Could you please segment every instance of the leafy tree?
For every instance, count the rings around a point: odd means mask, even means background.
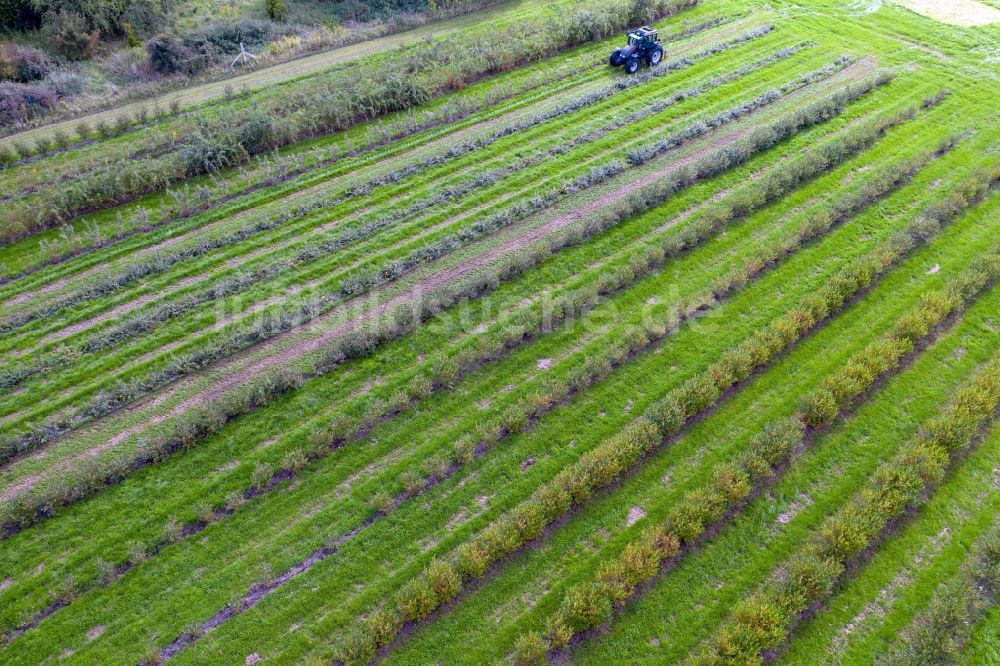
[[[265,5],[268,16],[273,20],[279,22],[285,22],[288,17],[288,7],[285,0],[265,0]]]

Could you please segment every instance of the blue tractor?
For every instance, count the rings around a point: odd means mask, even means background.
[[[663,48],[659,41],[658,31],[646,25],[627,34],[628,43],[625,47],[617,49],[610,55],[610,65],[616,67],[624,65],[625,70],[630,74],[635,73],[643,60],[651,67],[660,63],[664,55]]]

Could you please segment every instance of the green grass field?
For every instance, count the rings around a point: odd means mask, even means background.
[[[605,62],[622,37],[594,40],[442,92],[411,109],[387,113],[262,154],[240,166],[181,180],[87,210],[0,250],[0,664],[80,663],[696,664],[918,664],[917,631],[938,611],[944,591],[974,579],[977,602],[955,610],[966,632],[940,661],[983,665],[1000,659],[1000,545],[991,551],[1000,507],[1000,286],[1000,134],[996,121],[1000,24],[956,27],[889,2],[703,0],[657,21],[666,52],[663,64],[630,77]],[[182,119],[170,119],[0,170],[6,205],[26,211],[113,159],[169,164]],[[255,91],[217,110],[273,103],[308,78],[344,75],[336,50],[296,74],[255,72]],[[486,32],[585,6],[591,0],[514,4],[455,20],[454,30]],[[407,58],[402,35],[354,47],[342,57]],[[779,427],[790,433],[786,448],[766,448]]]

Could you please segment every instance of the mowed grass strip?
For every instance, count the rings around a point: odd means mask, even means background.
[[[41,626],[44,626],[44,622],[43,625]],[[124,582],[124,581],[123,580],[123,582]]]
[[[798,526],[800,513],[821,519],[829,509],[818,489],[842,478],[845,485],[852,476],[842,468],[882,454],[870,439],[881,430],[888,406],[893,413],[894,424],[906,424],[915,405],[905,396],[919,389],[926,410],[936,410],[947,380],[924,381],[940,374],[955,377],[951,365],[961,358],[959,379],[996,346],[984,324],[996,305],[995,293],[973,308],[960,325],[932,347],[935,369],[907,377],[902,388],[874,408],[860,407],[865,419],[860,426],[837,427],[822,441],[802,457],[804,461],[839,459],[838,467],[821,471],[791,469],[770,494],[757,500],[714,542],[689,557],[626,610],[609,633],[596,634],[574,650],[574,661],[657,659],[677,662],[731,605],[741,586],[753,586],[770,567],[762,562],[796,543],[798,532],[785,536],[785,525]],[[569,576],[568,582],[588,580],[606,558],[605,542],[611,553],[620,552],[630,533],[666,518],[684,493],[709,481],[714,465],[733,455],[733,442],[745,441],[769,420],[796,408],[801,397],[818,384],[818,367],[833,368],[838,357],[808,342],[776,367],[773,378],[794,377],[798,388],[792,391],[780,382],[769,382],[771,395],[750,403],[736,395],[732,409],[724,408],[695,428],[696,441],[719,453],[694,457],[691,465],[675,463],[697,450],[682,440],[677,455],[662,454],[674,463],[661,463],[627,483],[579,517],[580,524],[548,548],[526,552],[484,588],[437,621],[432,629],[419,633],[389,662],[405,663],[432,655],[471,663],[509,654],[519,633],[528,630],[545,631],[545,617],[556,609],[562,595],[551,593],[553,575]],[[971,222],[949,231],[929,249],[908,260],[906,269],[865,299],[877,298],[869,310],[875,319],[849,317],[818,336],[845,342],[853,352],[866,344],[866,331],[877,332],[919,298],[921,281],[935,280],[924,273],[947,253],[940,272],[954,275],[990,233]],[[626,516],[638,505],[649,515],[627,530]],[[481,649],[468,653],[457,647],[483,643]],[[953,354],[956,349],[969,351],[971,358]],[[491,617],[487,629],[476,618]],[[650,500],[660,493],[673,501]],[[677,599],[690,597],[692,601],[679,604]],[[783,538],[769,545],[778,533]],[[925,367],[919,358],[914,366]]]
[[[800,113],[781,120],[756,133],[747,136],[746,143],[734,144],[730,147],[718,149],[722,151],[736,151],[736,156],[725,154],[726,161],[734,161],[738,163],[744,161],[751,155],[788,136],[796,133],[803,127],[807,127],[814,124],[831,110],[838,114],[846,102],[861,96],[875,87],[884,83],[888,80],[879,76],[848,87],[840,92],[826,98],[822,98],[813,106]],[[729,162],[712,165],[716,157],[710,156],[701,158],[699,152],[694,152],[687,157],[688,171],[679,170],[675,167],[667,167],[679,172],[668,187],[672,190],[682,189],[704,176],[698,174],[698,170],[708,171],[708,175],[713,175],[728,168]],[[642,166],[660,153],[671,149],[677,142],[683,138],[683,133],[673,135],[669,138],[653,145],[650,150],[634,158],[635,151],[629,153],[630,157],[634,164]],[[314,324],[309,325],[311,329],[318,329],[321,335],[306,343],[302,348],[307,352],[325,344],[325,340],[332,335],[336,335],[343,328],[343,324],[323,332],[329,325],[318,326]],[[765,106],[775,99],[774,95],[766,95],[755,99],[751,104],[742,108],[742,114],[750,113],[761,105]],[[483,258],[475,259],[464,267],[460,265],[456,268],[458,277],[488,260],[492,255],[488,254]],[[563,225],[568,222],[572,222],[580,213],[574,213],[555,218],[546,224],[551,225]],[[227,385],[225,380],[212,390],[216,396],[233,386],[233,379],[239,381],[239,375],[234,375]],[[260,362],[258,368],[255,373],[274,365],[274,360]],[[524,238],[518,238],[511,243],[514,248],[528,243]],[[734,141],[741,134],[730,134],[724,143]],[[537,236],[544,232],[548,228],[544,225],[533,232]],[[619,198],[627,193],[627,189],[619,189],[615,196]],[[390,300],[380,307],[385,310],[394,303]],[[603,204],[603,199],[590,204],[591,208]],[[715,118],[728,119],[728,114],[724,113]],[[185,407],[183,403],[179,408],[174,408],[174,414]],[[26,461],[14,466],[23,469]],[[80,495],[80,486],[71,492]],[[152,422],[163,419],[165,417],[153,417]],[[248,400],[248,395],[237,399],[243,401]],[[500,218],[499,224],[503,224],[507,218]],[[499,250],[499,252],[510,249],[510,245]],[[274,358],[279,360],[284,357],[280,355]],[[274,381],[281,382],[286,380],[280,378]],[[679,165],[684,167],[686,163],[682,161]],[[589,179],[595,178],[592,171]],[[115,444],[115,439],[111,439],[111,444]],[[418,287],[422,293],[425,288]],[[263,347],[259,347],[257,351],[261,351]],[[611,174],[617,173],[612,169]],[[473,287],[478,291],[480,287]],[[261,333],[271,329],[264,329]],[[266,387],[266,391],[273,390]],[[554,228],[559,231],[559,226]],[[406,298],[403,296],[396,299]],[[448,247],[446,243],[443,247]],[[526,238],[531,239],[530,235]]]
[[[604,261],[598,266],[588,267],[588,273],[596,275],[595,271],[609,272],[616,263],[623,267],[615,270],[615,275],[620,274],[627,277],[610,281],[605,280],[606,286],[599,286],[597,293],[601,295],[609,295],[615,291],[623,288],[620,284],[621,280],[641,279],[643,272],[636,273],[635,260],[636,252],[629,249],[618,252],[619,258],[611,262]],[[449,377],[446,373],[442,374],[445,368],[449,367],[449,358],[456,357],[464,358],[462,350],[482,348],[482,344],[464,342],[455,346],[452,350],[444,352],[443,358],[434,358],[421,362],[420,366],[427,369],[421,371],[430,377],[424,381],[436,389],[444,390],[449,387],[440,385],[441,381],[455,382],[454,378],[442,380],[438,376]],[[377,403],[366,405],[372,399],[362,394],[354,399],[358,406],[353,409],[349,406],[340,407],[339,413],[343,415],[339,421],[335,421],[333,433],[341,433],[354,426],[344,425],[347,413],[352,415],[345,423],[361,423],[362,433],[367,427],[366,423],[371,423],[373,418],[377,420],[380,412],[371,408]],[[283,448],[281,440],[289,439],[297,442],[297,446],[306,450],[309,456],[310,446],[309,442],[317,441],[319,435],[321,444],[332,435],[322,435],[324,427],[321,423],[323,418],[330,419],[329,413],[319,419],[313,419],[314,423],[300,428],[295,432],[284,435],[278,443],[269,446],[268,451],[273,459],[275,451]],[[729,291],[739,288],[740,283],[749,277],[753,277],[761,270],[759,266],[750,270],[747,266],[754,266],[752,259],[748,265],[739,265],[724,276],[716,279],[715,284],[724,285],[711,289],[710,293],[717,298],[727,295]],[[509,334],[503,331],[501,323],[501,328],[496,328],[484,331],[479,337],[483,337],[483,341],[497,335],[497,331],[501,331],[501,339],[507,339],[506,345],[509,349],[514,344],[530,343],[530,339],[524,340],[520,339],[522,329],[515,327],[513,331],[517,338],[511,338]],[[779,167],[775,173],[764,174],[760,183],[753,186],[766,192],[777,186],[768,184],[771,179],[780,179],[780,172],[786,170],[794,174],[798,169],[790,164],[786,167]],[[677,237],[676,232],[670,231],[666,232],[659,232],[660,242],[665,249],[673,247],[679,248],[685,248],[687,243],[697,243],[699,236],[695,236],[690,240],[681,245],[674,245],[672,239]],[[208,506],[224,507],[214,510],[215,519],[224,518],[228,510],[229,497],[223,501],[224,495],[218,495],[220,499],[213,502],[208,502]],[[92,585],[88,582],[92,580],[85,570],[78,569],[74,575],[77,588],[85,591]],[[389,416],[393,416],[398,408],[399,401],[395,395],[390,395],[382,391],[387,395],[381,404],[385,405],[385,409],[390,410]],[[389,377],[383,376],[381,382],[391,385],[395,384],[408,386],[413,383],[412,374],[408,372],[405,377],[394,381]],[[185,532],[190,528],[201,529],[205,523],[205,513],[203,509],[198,509],[198,515],[193,523],[189,522],[185,523]],[[159,552],[164,542],[158,541],[150,545],[144,543],[140,549],[147,554]],[[891,115],[883,119],[879,119],[877,123],[873,123],[871,127],[882,127],[881,123],[888,123],[887,127],[906,119],[904,115],[896,120]],[[751,197],[747,198],[744,193],[743,198],[750,202],[740,206],[760,206],[767,200]],[[123,563],[115,563],[116,576],[122,575],[129,567],[130,560]],[[594,277],[586,277],[587,273],[574,279],[575,283],[582,284],[591,281]],[[695,296],[690,299],[693,307],[697,308],[699,303],[703,301],[704,296]],[[504,315],[504,319],[514,322],[521,320],[517,314]],[[827,154],[836,154],[840,160],[844,155],[838,151],[831,152],[831,148],[820,149]],[[27,600],[22,589],[18,597],[19,605],[23,605]],[[847,136],[858,135],[864,137],[869,130],[862,132],[851,130]],[[255,488],[251,485],[245,487],[244,494],[245,496]],[[552,315],[542,315],[542,321],[552,321]],[[735,205],[741,194],[732,195],[733,203],[729,205]],[[285,464],[276,477],[290,470]],[[785,246],[786,241],[768,241],[774,242],[776,246]],[[78,560],[81,554],[79,549],[75,549],[74,555]],[[254,479],[261,478],[256,468],[253,475]],[[727,244],[731,245],[739,240],[733,239],[728,239]],[[791,221],[786,226],[797,224],[793,216]],[[861,189],[862,192],[867,192],[868,185],[864,185]],[[739,281],[735,281],[730,275],[739,276]],[[620,272],[627,267],[632,267],[625,273]],[[674,254],[677,250],[669,250],[668,255]],[[56,599],[54,604],[61,605],[60,599]],[[871,139],[864,139],[870,141],[878,136],[877,132]],[[738,211],[742,209],[723,208],[726,210],[733,210]],[[535,310],[537,304],[527,306]],[[651,238],[644,241],[648,243],[655,239]],[[543,312],[546,305],[547,301],[543,301]],[[799,239],[808,238],[802,236],[799,231]],[[727,198],[721,206],[726,206]],[[294,452],[294,448],[289,455],[289,458]],[[107,560],[105,562],[113,562],[113,559]],[[553,301],[551,307],[556,308]],[[335,438],[341,435],[333,434]],[[872,196],[870,193],[863,196]],[[243,465],[250,464],[244,461]],[[126,538],[123,534],[120,539]],[[771,197],[777,196],[776,192]],[[524,321],[532,321],[530,318]],[[475,363],[475,357],[471,360]],[[457,367],[461,368],[461,362]],[[420,378],[418,373],[416,380]],[[725,221],[723,217],[720,222]],[[555,296],[549,294],[550,298]],[[576,315],[582,314],[585,310]],[[654,232],[654,237],[658,235]],[[431,367],[436,369],[431,371]],[[287,449],[287,444],[283,447]]]

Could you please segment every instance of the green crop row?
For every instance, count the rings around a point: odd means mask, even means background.
[[[784,49],[731,73],[716,77],[704,84],[685,90],[572,141],[503,167],[485,172],[457,187],[448,188],[405,209],[379,218],[360,227],[346,230],[329,239],[308,246],[288,260],[258,268],[251,273],[234,278],[225,278],[178,303],[168,303],[153,311],[124,321],[105,333],[91,336],[72,358],[77,358],[79,353],[92,353],[115,345],[207,302],[236,293],[305,262],[314,260],[403,220],[420,211],[456,199],[475,188],[493,184],[508,175],[550,156],[563,153],[571,147],[600,137],[616,128],[628,125],[642,117],[655,113],[680,100],[688,99],[744,75],[789,57],[804,47],[800,45]],[[0,328],[12,328],[38,318],[47,318],[67,307],[114,292],[126,285],[166,270],[181,261],[245,239],[258,231],[274,228],[295,216],[329,205],[336,205],[334,201],[322,200],[322,206],[315,204],[294,210],[278,218],[240,229],[235,234],[218,238],[136,264],[94,286],[39,309],[27,312],[2,324]],[[39,358],[28,364],[17,364],[0,369],[0,388],[12,388],[31,376],[53,370],[67,354],[61,351],[58,358]],[[737,40],[730,40],[685,61],[689,63],[764,32],[755,31]],[[646,79],[638,76],[609,88],[624,89]],[[557,108],[574,110],[582,105],[574,100]],[[650,71],[649,78],[664,74],[669,69],[662,67]],[[608,97],[603,90],[594,99]],[[546,112],[538,115],[552,117],[554,112]],[[450,150],[447,155],[457,155],[456,150]],[[534,123],[534,116],[525,121]],[[846,65],[846,60],[836,66]]]
[[[865,487],[834,515],[826,520],[803,551],[795,555],[763,589],[740,602],[711,645],[695,658],[697,664],[737,664],[760,663],[765,652],[779,647],[803,613],[829,596],[849,563],[861,555],[885,530],[888,524],[914,505],[941,480],[955,454],[970,446],[982,425],[994,417],[1000,398],[1000,359],[995,358],[958,393],[941,415],[927,423],[922,433],[876,470]],[[849,381],[859,384],[885,366],[886,360],[899,356],[899,341],[928,329],[946,310],[975,296],[1000,275],[1000,254],[996,250],[973,267],[950,289],[928,299],[919,310],[900,322],[893,336],[869,348],[832,380],[837,386]],[[804,418],[809,420],[812,407],[807,402]]]
[[[32,374],[30,367],[15,364],[9,371],[8,383],[17,382]],[[119,337],[112,330],[105,338],[91,339],[87,341],[87,350],[98,349],[108,344],[108,340],[118,341]],[[226,279],[221,286],[223,293],[228,293],[246,286],[247,280],[242,279],[236,280]],[[300,253],[299,258],[304,260],[313,257],[321,250],[327,250],[329,243],[324,242],[322,247],[307,246]],[[176,313],[178,307],[175,303],[163,306],[167,312]],[[342,245],[345,239],[339,236],[329,241],[335,245]],[[148,328],[146,322],[140,322],[137,327],[141,330]],[[151,264],[164,265],[163,261],[156,259]],[[140,269],[136,275],[145,275],[148,271]],[[261,268],[265,275],[270,274],[267,267]],[[347,240],[357,235],[352,232],[347,236]],[[65,357],[68,355],[60,352],[60,356]],[[127,320],[122,326],[130,325]],[[38,364],[45,365],[44,361],[39,361]],[[120,282],[115,277],[114,282]],[[253,279],[247,278],[251,283]]]
[[[674,562],[682,548],[689,548],[698,543],[710,529],[743,504],[763,484],[770,481],[791,455],[818,431],[826,428],[883,377],[899,368],[904,358],[929,339],[940,324],[966,307],[1000,275],[1000,267],[988,264],[975,268],[954,283],[953,289],[926,296],[919,306],[899,320],[891,331],[849,359],[846,364],[825,379],[825,385],[843,387],[849,383],[850,390],[824,412],[822,420],[815,418],[815,397],[809,396],[796,416],[768,424],[751,442],[749,449],[736,460],[719,466],[708,487],[689,492],[671,512],[664,524],[645,530],[639,539],[629,543],[618,558],[600,566],[596,581],[571,587],[556,613],[549,619],[546,638],[532,631],[519,638],[515,652],[515,662],[523,666],[545,663],[547,652],[564,648],[576,634],[595,628],[609,620],[614,609],[622,606],[634,596],[639,585],[659,573],[664,562]]]
[[[711,237],[706,227],[699,226],[695,236],[678,238],[669,233],[644,248],[625,250],[625,260],[607,264],[579,281],[592,283],[509,315],[506,323],[422,362],[418,374],[402,389],[384,401],[377,400],[368,405],[359,419],[348,418],[346,408],[326,427],[306,426],[305,448],[289,452],[279,469],[257,465],[248,487],[236,496],[227,497],[225,504],[197,512],[198,522],[182,525],[183,534],[192,535],[230,514],[244,501],[299,473],[304,464],[344,445],[348,441],[361,441],[375,424],[391,418],[431,393],[453,387],[465,374],[554,329],[567,317],[583,317],[596,303],[596,299],[624,290],[652,271],[659,270],[665,260],[693,248]],[[808,154],[780,166],[749,188],[761,191],[762,196],[736,194],[714,207],[725,215],[708,215],[715,230],[793,191],[802,182],[837,165],[872,144],[890,128],[913,117],[911,110],[877,118],[849,131],[847,135],[811,150]],[[594,361],[569,378],[570,394],[558,386],[524,398],[524,404],[505,411],[498,422],[485,425],[477,442],[465,437],[456,442],[452,458],[436,457],[425,464],[425,477],[411,471],[401,480],[402,490],[373,498],[372,505],[383,513],[442,478],[442,469],[449,475],[472,458],[484,455],[496,442],[519,429],[511,428],[512,423],[539,415],[538,408],[550,409],[601,378],[595,370],[612,368],[618,362],[612,357],[607,364]],[[901,184],[929,158],[925,155],[891,171],[898,176],[884,179],[882,188],[864,187],[864,206]],[[730,286],[724,293],[715,287],[711,293],[717,300],[745,285],[748,277],[742,268],[735,272],[743,278],[725,280]],[[115,576],[100,578],[103,585],[127,572],[136,558],[131,555],[129,561],[114,566]],[[143,560],[170,544],[170,539],[142,547]],[[91,586],[87,578],[76,577],[77,595]],[[698,313],[702,299],[696,297],[683,317]],[[849,214],[845,203],[832,204],[842,217]],[[819,236],[818,232],[799,236],[802,244]],[[857,213],[863,206],[860,201],[850,212]],[[782,242],[784,254],[793,252]],[[854,200],[852,195],[845,195],[842,200]]]
[[[977,623],[996,603],[1000,588],[1000,525],[995,525],[974,544],[968,560],[956,578],[941,584],[928,604],[898,636],[887,652],[878,660],[879,666],[919,666],[925,664],[949,664],[958,663]]]
[[[42,239],[40,260],[0,279],[0,286],[28,276],[43,269],[155,230],[187,220],[189,226],[197,222],[199,226],[253,206],[250,195],[351,159],[361,157],[395,143],[402,147],[414,143],[403,141],[411,137],[435,138],[432,130],[440,128],[445,132],[460,128],[465,119],[475,122],[532,101],[540,89],[545,90],[567,80],[573,81],[584,70],[574,57],[555,67],[537,72],[525,82],[497,84],[481,93],[452,95],[439,106],[404,118],[390,117],[370,124],[367,137],[356,147],[346,134],[342,143],[329,140],[323,145],[310,146],[308,151],[286,152],[257,155],[252,171],[226,172],[224,179],[214,174],[206,183],[204,178],[176,183],[150,212],[147,202],[133,210],[127,220],[120,210],[110,225],[85,224],[79,229],[67,225],[56,239]],[[718,23],[704,24],[704,30]],[[500,105],[514,99],[510,106]]]
[[[529,499],[497,520],[470,541],[459,547],[451,561],[438,561],[400,593],[396,599],[345,638],[340,654],[344,663],[366,663],[378,648],[392,642],[406,622],[418,622],[456,594],[463,585],[480,578],[493,565],[542,533],[543,529],[600,490],[618,481],[638,461],[666,439],[679,432],[691,418],[715,405],[726,390],[741,382],[823,322],[852,297],[866,289],[918,244],[926,241],[946,222],[984,194],[1000,176],[1000,168],[987,175],[980,175],[965,186],[965,192],[952,194],[952,205],[928,212],[888,243],[839,272],[824,288],[808,298],[802,307],[779,318],[726,354],[714,365],[647,409],[645,414],[608,441],[586,454],[580,461],[537,490]],[[458,585],[440,586],[435,583],[444,575]]]
[[[422,104],[432,97],[495,72],[550,56],[562,49],[614,33],[641,15],[646,19],[661,17],[697,4],[697,0],[657,0],[650,2],[621,1],[565,11],[533,24],[522,24],[516,33],[449,37],[447,49],[434,42],[398,58],[376,63],[360,62],[347,77],[330,77],[313,83],[306,94],[283,94],[268,107],[237,115],[226,114],[196,118],[194,130],[168,154],[155,160],[126,163],[117,168],[83,177],[53,193],[49,205],[37,209],[41,214],[23,209],[12,212],[0,233],[7,244],[46,228],[81,211],[116,202],[168,185],[174,179],[229,167],[246,161],[250,156],[321,133],[346,129],[358,122]]]
[[[165,369],[145,378],[138,378],[116,389],[114,394],[103,393],[75,414],[65,415],[30,429],[29,433],[13,436],[18,441],[50,441],[86,421],[106,415],[139,396],[217,360],[295,326],[302,321],[303,314],[314,316],[351,296],[392,280],[420,265],[437,259],[492,232],[545,208],[564,196],[612,178],[628,168],[624,163],[614,160],[602,167],[591,169],[589,173],[567,182],[525,204],[517,203],[508,209],[472,223],[463,229],[410,252],[405,258],[391,261],[391,269],[370,270],[352,279],[343,278],[337,291],[306,306],[298,306],[246,331],[234,331],[205,349],[197,350],[187,357],[176,359]],[[880,73],[869,80],[853,84],[781,122],[756,130],[738,146],[725,148],[665,179],[658,195],[662,199],[700,180],[720,173],[801,130],[840,112],[847,103],[888,82],[892,78]],[[654,149],[631,159],[633,168],[660,154],[705,134],[709,128],[733,121],[781,98],[783,94],[775,92],[766,94],[714,117],[672,134],[669,138],[655,142]],[[367,334],[365,340],[355,340],[357,334],[344,340],[344,350],[334,349],[332,355],[364,353],[378,344],[378,337]],[[399,321],[392,328],[405,328],[409,322]],[[412,319],[412,312],[406,307],[402,315]],[[15,443],[13,449],[24,445]]]

